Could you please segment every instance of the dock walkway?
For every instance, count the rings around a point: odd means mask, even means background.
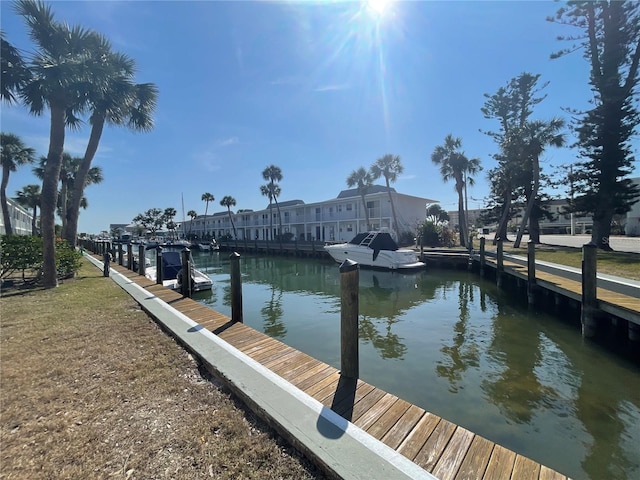
[[[598,276],[597,303],[598,310],[623,319],[640,326],[640,286],[635,282],[630,282],[617,284],[611,276]],[[536,288],[542,292],[546,291],[572,300],[578,303],[582,303],[582,284],[580,276],[575,270],[544,262],[536,261]],[[510,275],[522,282],[526,282],[528,278],[526,259],[510,255],[505,255],[503,260],[504,274]],[[495,257],[487,256],[485,265],[496,270],[497,264]],[[473,255],[474,261],[479,261],[479,255]]]
[[[295,387],[304,395],[314,399],[345,421],[347,425],[353,424],[364,432],[424,471],[424,478],[494,480],[506,479],[539,480],[567,480],[565,476],[532,460],[507,449],[361,380],[353,380],[342,377],[337,369],[241,323],[233,323],[230,318],[162,286],[157,285],[143,276],[117,265],[112,265],[112,269],[148,293],[140,297],[139,303],[149,299],[160,300],[197,324],[189,332],[206,329],[235,349],[243,353]],[[290,425],[287,439],[297,446],[301,443],[297,437],[301,430],[298,425]],[[251,406],[255,399],[242,394],[242,386],[229,386]],[[313,449],[302,448],[305,454],[314,456]],[[321,446],[316,453],[322,456],[327,446]],[[404,473],[402,478],[415,478],[416,474]],[[362,472],[354,472],[349,475],[357,479]],[[141,303],[148,312],[157,317]]]

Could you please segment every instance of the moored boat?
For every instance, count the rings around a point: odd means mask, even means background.
[[[337,263],[341,263],[347,259],[357,262],[360,266],[393,270],[400,269],[417,269],[425,267],[425,263],[418,260],[416,252],[410,249],[401,249],[388,232],[380,231],[371,231],[356,235],[353,239],[346,243],[325,245],[325,249]]]
[[[164,250],[162,253],[162,274],[163,286],[175,290],[181,289],[182,267],[181,251],[178,248],[174,250]],[[209,290],[213,287],[213,281],[204,273],[194,267],[192,262],[191,274],[192,288],[194,292]],[[157,278],[157,266],[152,266],[145,269],[145,276],[155,282]]]

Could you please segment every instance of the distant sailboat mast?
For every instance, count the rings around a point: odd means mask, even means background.
[[[185,220],[184,201],[184,197],[183,193],[181,193],[182,207],[182,238],[184,239],[186,238],[185,233]]]

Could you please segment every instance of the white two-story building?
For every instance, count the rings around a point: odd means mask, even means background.
[[[348,241],[358,233],[369,230],[386,229],[393,232],[392,210],[386,186],[375,185],[371,187],[365,199],[370,225],[366,226],[366,217],[362,199],[356,189],[342,190],[336,198],[320,202],[308,204],[301,200],[294,200],[279,202],[283,238],[302,240],[329,241]],[[235,228],[235,236],[240,240],[265,240],[278,238],[280,227],[277,208],[275,202],[271,206],[259,211],[242,210],[231,214]],[[391,196],[393,200],[400,232],[396,232],[396,236],[408,231],[414,236],[418,224],[425,220],[427,204],[435,203],[435,200],[402,194],[391,188]],[[201,215],[194,219],[185,221],[180,230],[187,235],[199,238],[211,236],[218,238],[227,235],[234,236],[234,230],[227,211],[222,211],[207,216]]]

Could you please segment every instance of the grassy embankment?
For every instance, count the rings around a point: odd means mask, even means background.
[[[640,280],[640,254],[625,252],[606,252],[598,249],[597,258],[597,263],[598,273],[608,274],[635,280]],[[577,248],[543,245],[536,245],[536,260],[540,260],[579,268],[581,267],[582,255],[582,250]],[[512,253],[517,255],[526,256],[527,252],[526,244],[523,248],[515,249],[506,244],[504,249],[505,253]],[[488,250],[492,250],[496,247],[488,246]]]
[[[12,479],[25,478],[228,479],[325,478],[314,467],[241,405],[212,378],[203,378],[196,362],[173,340],[159,329],[126,293],[85,260],[77,278],[66,281],[55,289],[5,290],[0,301],[0,398],[2,409],[0,420],[0,478]]]

